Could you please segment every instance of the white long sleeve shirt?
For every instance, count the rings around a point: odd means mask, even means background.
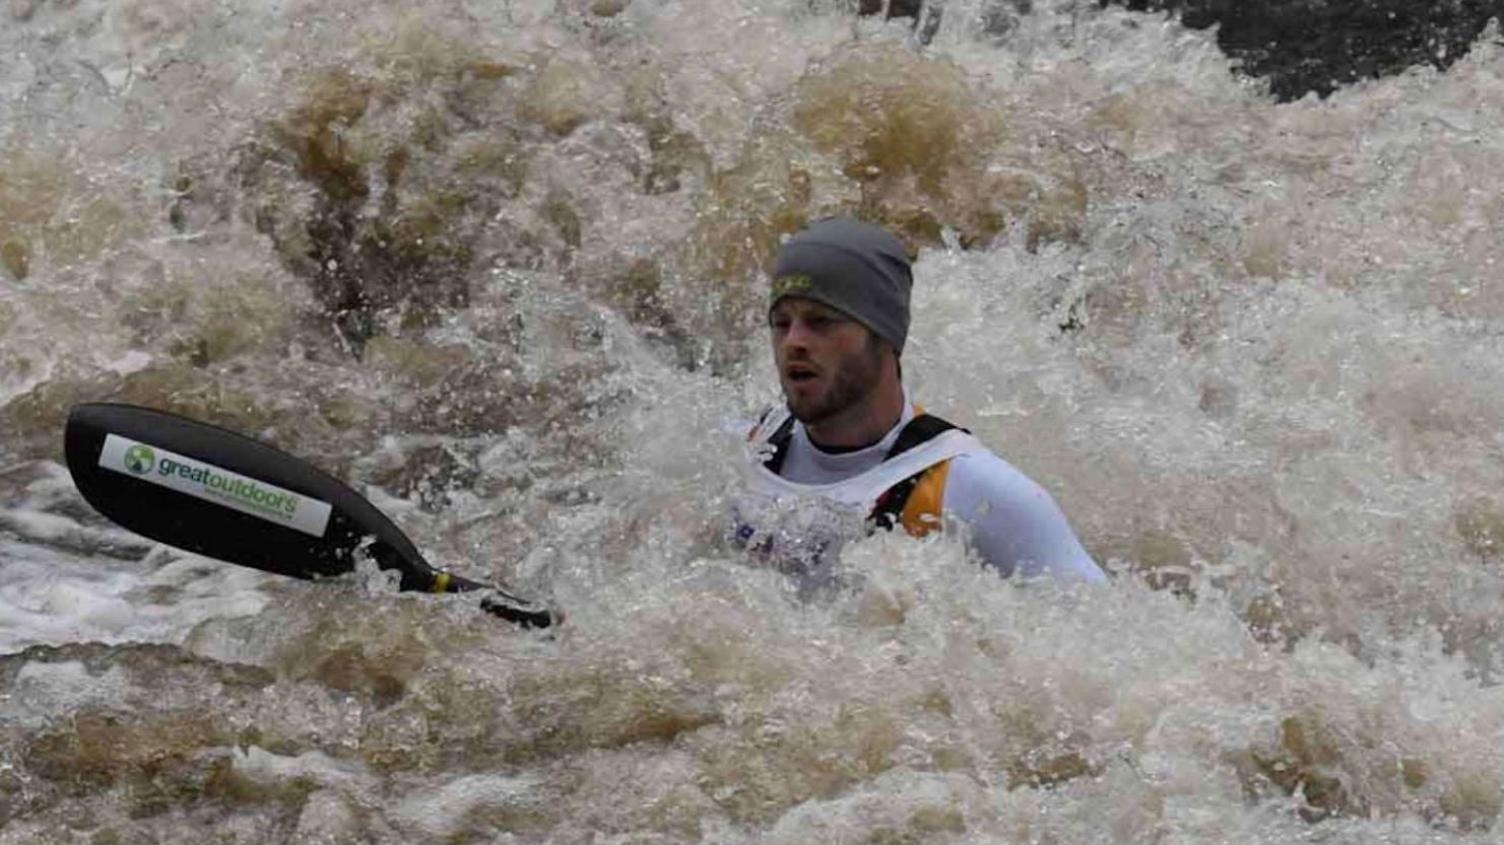
[[[1004,575],[1034,576],[1047,573],[1062,581],[1103,582],[1107,577],[1083,547],[1060,509],[1046,490],[1003,459],[980,445],[952,457],[941,506],[944,518],[958,520],[969,526],[969,541],[984,561]],[[798,485],[830,485],[845,481],[880,466],[904,426],[915,416],[913,406],[906,401],[903,414],[893,428],[877,443],[856,451],[832,453],[822,451],[811,442],[803,424],[795,421],[779,477]]]

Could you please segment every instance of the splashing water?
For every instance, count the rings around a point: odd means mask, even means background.
[[[191,0],[9,4],[0,16],[0,786],[0,842],[1291,842],[1492,842],[1504,807],[1504,694],[1498,686],[1504,505],[1501,247],[1504,83],[1495,28],[1444,74],[1427,68],[1285,104],[1232,71],[1208,32],[1098,4],[952,2],[922,27],[809,0],[220,4]],[[956,538],[869,537],[847,545],[818,596],[724,542],[748,415],[777,396],[763,329],[764,272],[780,235],[831,212],[884,221],[917,249],[915,311],[905,370],[918,400],[973,432],[1052,491],[1095,556],[1119,574],[1107,589],[1008,583],[979,568]],[[440,565],[553,601],[568,621],[546,636],[510,630],[460,597],[396,595],[377,577],[295,584],[152,546],[93,515],[58,466],[60,426],[71,403],[98,398],[158,406],[256,435],[353,481]]]

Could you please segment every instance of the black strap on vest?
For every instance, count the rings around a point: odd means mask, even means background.
[[[958,426],[929,413],[913,417],[903,428],[883,459],[890,460]],[[926,469],[892,486],[879,497],[868,521],[878,527],[890,529],[897,525],[909,498]],[[774,452],[763,465],[774,474],[780,474],[792,437],[794,418],[790,415],[766,441],[774,448]]]
[[[768,439],[767,442],[774,447],[774,453],[764,462],[764,466],[775,475],[781,475],[782,466],[786,457],[792,436],[794,417],[790,414]]]
[[[876,528],[891,529],[897,526],[909,499],[928,467],[894,485],[879,496],[867,521]],[[890,459],[922,444],[957,426],[937,416],[923,414],[912,419],[900,433],[885,459]]]

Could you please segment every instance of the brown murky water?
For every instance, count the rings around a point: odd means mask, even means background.
[[[927,47],[905,23],[856,18],[833,2],[619,0],[377,3],[32,2],[0,8],[0,562],[0,842],[1344,842],[1493,842],[1504,802],[1504,695],[1497,683],[1503,549],[1504,291],[1499,282],[1504,89],[1494,31],[1448,73],[1419,72],[1285,105],[1230,72],[1208,36],[1155,17],[1047,2],[999,28],[996,4],[953,1]],[[917,250],[914,328],[904,366],[917,399],[968,427],[1054,492],[1093,554],[1119,575],[1103,590],[1006,583],[976,567],[956,541],[875,537],[846,547],[836,588],[811,596],[723,542],[745,417],[776,396],[762,329],[763,271],[780,234],[837,211],[888,222]],[[402,525],[436,563],[552,601],[569,620],[546,636],[511,630],[462,600],[392,594],[376,577],[294,584],[151,546],[92,515],[57,463],[67,407],[86,398],[131,401],[185,413],[259,436],[347,478]]]

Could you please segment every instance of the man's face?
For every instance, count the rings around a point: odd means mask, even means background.
[[[781,384],[788,406],[794,417],[807,425],[825,421],[854,406],[876,389],[880,381],[883,361],[881,340],[864,326],[843,313],[813,300],[792,296],[780,298],[770,313],[772,344]]]

